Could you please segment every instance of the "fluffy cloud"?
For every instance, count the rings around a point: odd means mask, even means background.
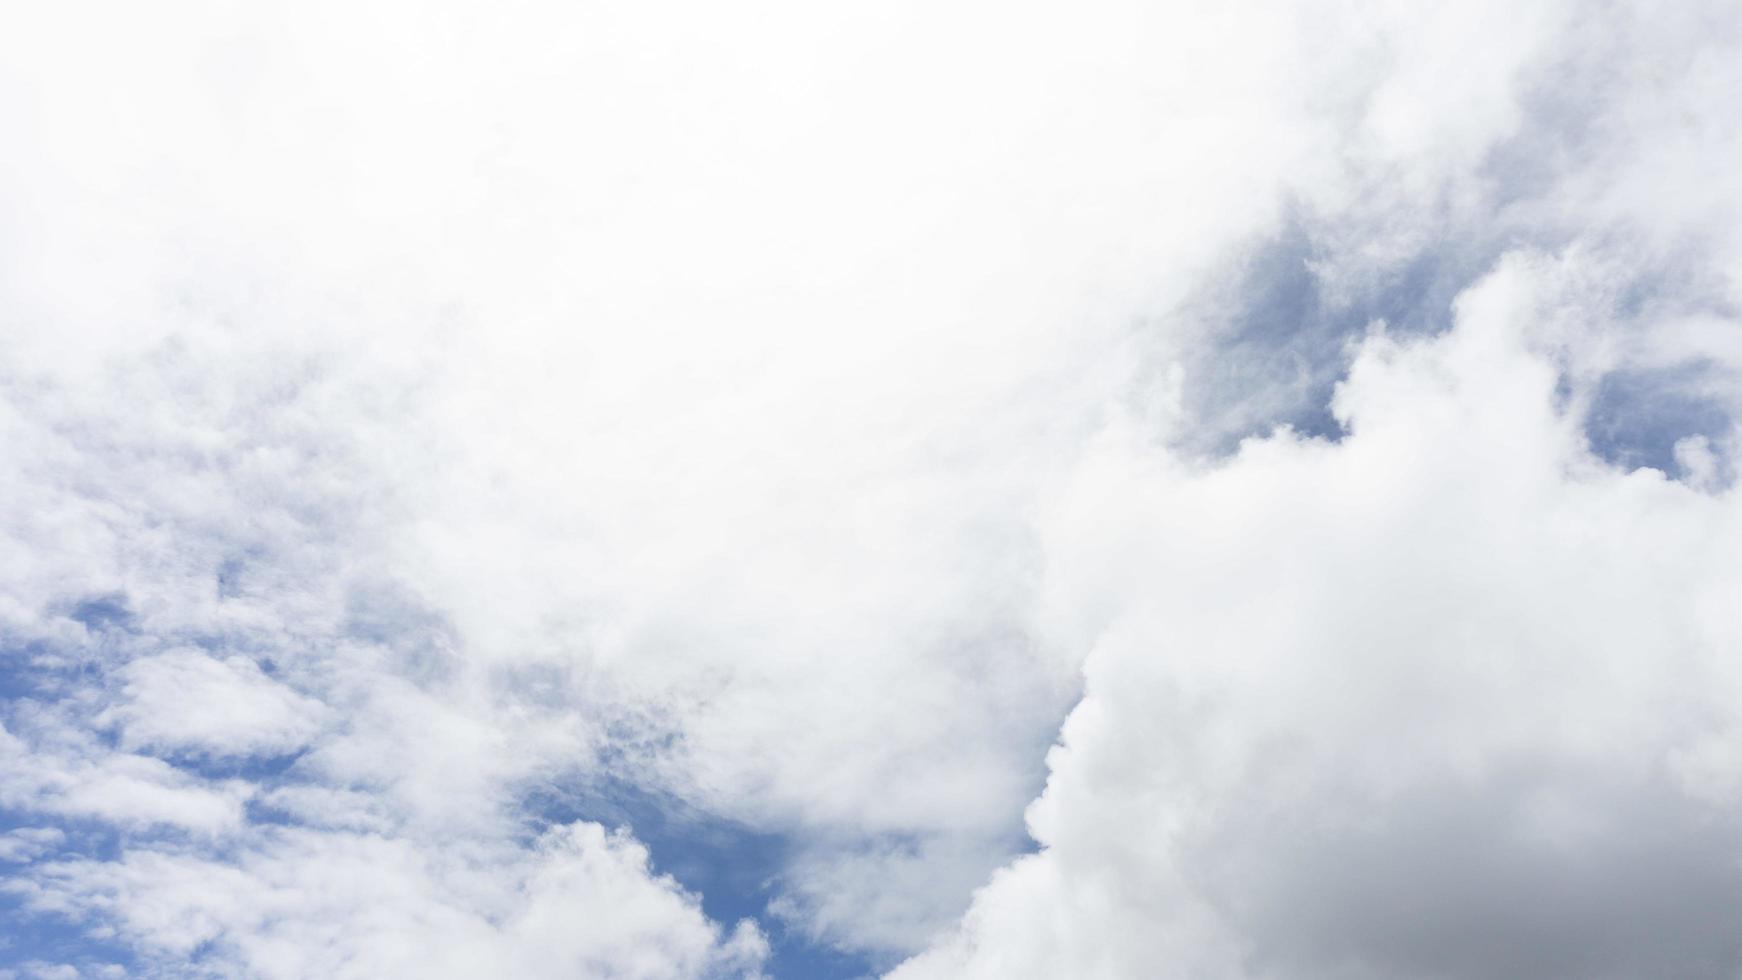
[[[1087,689],[1049,760],[1052,775],[1028,822],[1045,850],[1002,871],[979,895],[960,933],[895,976],[1138,976],[1158,968],[1191,976],[1728,976],[1742,956],[1724,909],[1742,892],[1742,875],[1724,858],[1739,844],[1733,740],[1738,718],[1738,495],[1711,495],[1647,469],[1623,472],[1592,457],[1578,421],[1557,407],[1558,372],[1536,329],[1580,302],[1570,264],[1514,255],[1460,299],[1455,329],[1433,340],[1367,339],[1334,403],[1349,436],[1334,445],[1283,434],[1244,443],[1235,458],[1203,470],[1164,460],[1110,434],[1059,515],[1056,534],[1073,570],[1057,587],[1096,598],[1106,612],[1085,628]]]
[[[1735,18],[1690,11],[1661,20],[1625,7],[1559,34],[1515,92],[1535,112],[1470,172],[1444,174],[1442,188],[1474,194],[1427,218],[1396,214],[1387,197],[1308,217],[1304,234],[1342,243],[1374,242],[1374,213],[1405,236],[1456,227],[1463,238],[1432,261],[1479,262],[1496,229],[1556,249],[1504,253],[1456,297],[1446,334],[1414,335],[1434,307],[1405,308],[1401,330],[1377,323],[1336,366],[1334,443],[1285,431],[1246,440],[1224,461],[1158,449],[1150,417],[1121,419],[1104,432],[1048,524],[1050,631],[1088,651],[1085,692],[1049,758],[1049,786],[1027,813],[1040,850],[993,875],[959,926],[893,976],[1308,976],[1731,976],[1742,959],[1726,909],[1742,884],[1729,857],[1737,845],[1737,567],[1734,413],[1742,388],[1727,340],[1735,334],[1737,185],[1720,162],[1738,148],[1738,127],[1714,118],[1714,89],[1737,81]],[[1396,258],[1335,249],[1314,271],[1321,291],[1385,270]]]
[[[269,679],[253,661],[238,657],[220,660],[194,650],[176,650],[131,661],[117,671],[123,685],[123,697],[110,715],[120,727],[123,748],[181,750],[208,756],[225,756],[286,753],[305,745],[319,725],[320,705]]]

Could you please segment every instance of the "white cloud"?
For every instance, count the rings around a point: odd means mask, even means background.
[[[894,976],[1140,976],[1156,968],[1197,976],[1700,976],[1742,956],[1727,922],[1708,913],[1742,895],[1742,877],[1726,859],[1740,833],[1727,802],[1734,759],[1713,749],[1737,723],[1739,496],[1708,496],[1653,472],[1612,470],[1589,456],[1577,419],[1556,411],[1557,366],[1535,344],[1540,328],[1579,302],[1577,264],[1514,256],[1460,299],[1457,328],[1440,338],[1402,343],[1379,336],[1365,342],[1335,404],[1351,435],[1335,446],[1284,435],[1249,442],[1228,462],[1202,470],[1153,456],[1127,438],[1108,437],[1059,516],[1054,535],[1075,570],[1055,587],[1094,596],[1105,613],[1085,629],[1087,690],[1049,760],[1052,775],[1028,822],[1045,849],[993,877],[956,934]]]
[[[21,862],[30,860],[43,853],[51,850],[65,839],[65,835],[61,830],[51,827],[23,827],[10,830],[0,836],[0,862]]]
[[[156,759],[102,750],[68,732],[49,729],[43,744],[32,745],[0,726],[0,805],[29,813],[54,814],[77,819],[96,819],[133,829],[168,827],[215,835],[237,828],[243,820],[243,806],[253,790],[240,780],[207,781],[194,778]]]
[[[694,899],[669,880],[649,875],[646,851],[626,837],[608,834],[596,824],[579,823],[552,831],[529,851],[463,846],[432,850],[372,835],[267,830],[233,865],[171,851],[135,850],[118,862],[78,861],[45,865],[22,892],[30,906],[82,915],[105,911],[146,961],[171,968],[202,948],[201,975],[246,975],[266,978],[411,976],[468,977],[497,973],[529,977],[609,976],[642,979],[708,976],[757,976],[767,942],[748,921],[727,935],[703,917]]]
[[[107,714],[121,727],[121,746],[130,750],[182,750],[213,757],[283,754],[305,746],[321,724],[321,704],[300,695],[267,677],[254,662],[238,656],[220,660],[195,650],[182,649],[130,661],[117,672],[124,689],[121,702]]]

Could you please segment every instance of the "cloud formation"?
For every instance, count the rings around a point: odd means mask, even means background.
[[[1109,437],[1058,520],[1074,574],[1058,587],[1096,597],[1106,611],[1085,628],[1087,689],[1049,759],[1051,778],[1028,820],[1044,851],[1001,871],[977,897],[960,933],[895,976],[1139,976],[1159,963],[1190,976],[1722,976],[1742,957],[1728,914],[1742,879],[1722,856],[1738,846],[1732,743],[1736,726],[1737,516],[1733,493],[1713,496],[1651,470],[1620,471],[1593,457],[1577,421],[1557,409],[1557,367],[1532,340],[1581,286],[1574,261],[1514,256],[1459,299],[1457,325],[1439,338],[1402,342],[1378,334],[1363,342],[1334,406],[1349,435],[1336,445],[1285,434],[1247,441],[1230,461],[1196,472]]]
[[[1721,3],[1379,3],[815,5],[225,4],[45,4],[0,14],[0,356],[0,847],[8,914],[36,930],[0,955],[19,974],[789,976],[804,944],[903,976],[1723,976],[1742,965],[1727,925],[1738,776],[1734,678],[1739,266],[1738,17]],[[679,883],[623,794],[781,843],[732,903]]]

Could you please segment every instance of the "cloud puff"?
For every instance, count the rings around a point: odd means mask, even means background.
[[[124,688],[121,700],[106,715],[120,727],[122,748],[185,752],[211,757],[285,754],[305,745],[321,725],[321,705],[272,680],[252,661],[237,657],[221,660],[195,650],[182,649],[130,661],[116,673]]]

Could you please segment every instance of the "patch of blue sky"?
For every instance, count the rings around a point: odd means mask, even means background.
[[[128,598],[124,593],[112,593],[87,597],[74,603],[66,615],[92,631],[127,630],[132,628],[134,617]]]
[[[527,801],[528,811],[539,828],[583,819],[627,830],[648,849],[654,872],[669,875],[700,900],[704,913],[728,928],[744,918],[756,920],[770,940],[771,956],[766,972],[776,980],[853,980],[874,975],[884,963],[864,954],[838,949],[807,934],[771,911],[779,876],[789,864],[799,843],[790,836],[761,831],[698,809],[674,797],[613,779],[572,792],[546,792]]]
[[[52,683],[52,678],[43,670],[38,667],[38,662],[49,652],[40,645],[32,643],[12,645],[0,644],[0,705],[10,705],[18,700],[43,695]]]
[[[1187,373],[1184,403],[1210,441],[1197,448],[1221,455],[1232,452],[1241,440],[1285,426],[1304,436],[1336,441],[1344,434],[1329,408],[1336,384],[1346,376],[1349,345],[1380,319],[1394,335],[1432,334],[1450,327],[1453,299],[1493,263],[1501,243],[1427,251],[1346,295],[1331,296],[1313,268],[1315,248],[1303,226],[1296,221],[1251,254],[1242,267],[1228,312],[1219,314],[1208,353]],[[1713,365],[1695,363],[1648,370],[1620,369],[1599,380],[1584,423],[1592,452],[1613,465],[1628,469],[1650,467],[1678,477],[1675,443],[1690,436],[1706,436],[1715,447],[1732,428],[1734,413],[1725,401],[1707,393],[1726,387],[1712,382]],[[1623,291],[1616,312],[1625,319],[1645,321],[1666,308],[1699,307],[1709,290],[1686,280],[1683,269],[1641,269]]]
[[[25,911],[23,897],[0,888],[0,969],[20,970],[30,963],[69,964],[80,969],[82,975],[95,975],[98,968],[109,965],[120,965],[130,975],[138,975],[140,963],[137,956],[127,947],[94,934],[87,924],[63,916],[35,914]]]
[[[1480,266],[1481,255],[1428,250],[1364,283],[1340,283],[1333,292],[1314,267],[1322,255],[1303,221],[1295,220],[1248,255],[1221,301],[1224,306],[1210,313],[1210,347],[1187,371],[1182,401],[1197,424],[1193,430],[1207,441],[1196,448],[1220,455],[1234,451],[1241,440],[1285,426],[1304,436],[1336,441],[1345,434],[1329,408],[1334,388],[1347,371],[1349,343],[1364,335],[1371,323],[1382,320],[1396,334],[1437,332],[1449,325],[1450,302]]]
[[[1728,433],[1733,421],[1729,405],[1701,393],[1707,386],[1700,383],[1706,367],[1693,365],[1664,370],[1615,372],[1600,380],[1587,416],[1586,433],[1593,453],[1614,465],[1630,469],[1648,466],[1675,477],[1680,470],[1673,451],[1676,443],[1685,438],[1702,435],[1715,442]]]
[[[106,821],[51,814],[28,808],[0,808],[0,838],[18,831],[50,830],[58,833],[33,853],[16,855],[15,861],[0,860],[0,969],[22,969],[28,964],[67,964],[88,973],[104,965],[119,965],[134,974],[140,962],[125,946],[106,937],[97,923],[60,913],[30,909],[23,871],[34,864],[69,860],[118,861],[128,847],[161,838],[178,838],[175,831],[122,831]],[[101,683],[98,666],[79,654],[64,655],[49,645],[34,643],[0,644],[0,719],[13,724],[18,712],[32,703],[51,703],[86,685]],[[286,778],[298,756],[215,759],[171,752],[164,760],[197,776],[214,779],[239,778],[267,786]],[[82,599],[67,605],[64,614],[100,636],[129,633],[134,618],[125,595],[115,594]],[[100,729],[89,733],[103,748],[116,749],[115,732]]]
[[[51,829],[59,832],[59,838],[45,845],[40,853],[11,862],[0,860],[0,969],[16,969],[33,962],[70,964],[86,970],[114,963],[132,971],[138,962],[130,950],[92,929],[92,924],[71,916],[28,908],[28,890],[18,873],[28,864],[49,861],[85,859],[103,861],[117,860],[124,846],[121,833],[101,821],[53,817],[23,810],[0,808],[0,838],[21,830]]]

